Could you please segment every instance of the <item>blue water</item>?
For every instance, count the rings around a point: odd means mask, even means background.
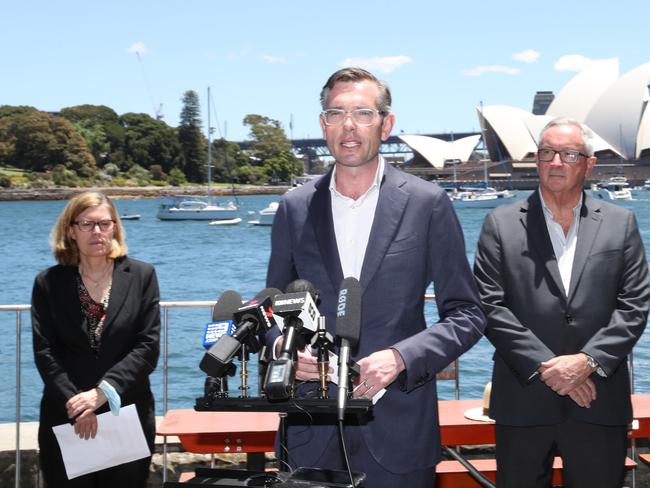
[[[143,215],[140,221],[125,221],[130,256],[152,263],[157,268],[162,301],[216,300],[223,291],[230,289],[240,292],[245,299],[253,296],[264,287],[266,270],[270,247],[270,228],[251,226],[245,222],[247,212],[260,210],[279,196],[251,196],[239,198],[244,222],[237,226],[211,226],[204,222],[162,222],[155,218],[157,199],[116,200],[119,213],[137,213]],[[38,272],[54,263],[48,243],[48,236],[54,222],[66,201],[35,201],[31,202],[0,202],[0,304],[29,304],[34,277]],[[192,408],[195,397],[202,395],[204,375],[197,366],[204,352],[201,345],[204,324],[211,318],[207,309],[172,309],[169,313],[169,408]],[[16,322],[14,313],[0,312],[0,370],[4,374],[0,383],[0,422],[15,421],[15,394]],[[21,417],[23,421],[36,420],[42,384],[33,364],[29,314],[23,314],[21,356],[22,374]],[[492,346],[484,339],[461,358],[461,398],[479,398],[491,372]],[[457,212],[465,233],[468,260],[472,262],[481,225],[488,210],[476,209],[462,209]],[[635,349],[636,392],[650,393],[650,349],[647,332]],[[650,192],[637,195],[638,200],[623,204],[635,210],[646,247],[650,250]],[[158,413],[162,413],[162,360],[152,378]],[[453,398],[453,382],[443,381],[438,386],[440,398]],[[428,303],[425,310],[430,323],[436,319],[435,303]],[[251,375],[251,391],[258,389],[254,370]],[[235,379],[230,379],[231,392],[240,383]]]

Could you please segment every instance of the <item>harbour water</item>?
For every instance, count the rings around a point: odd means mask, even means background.
[[[152,263],[157,269],[162,301],[216,300],[222,292],[229,289],[238,291],[247,300],[264,287],[270,244],[270,228],[253,226],[246,223],[247,212],[261,210],[280,196],[248,196],[239,198],[243,222],[237,226],[211,226],[206,222],[194,221],[163,222],[155,219],[157,199],[116,200],[120,214],[141,214],[141,220],[125,221],[130,256]],[[29,304],[34,275],[54,263],[48,243],[49,232],[65,201],[21,201],[17,202],[0,202],[0,304]],[[169,314],[169,408],[192,408],[195,397],[202,395],[204,375],[197,367],[203,354],[202,341],[203,327],[210,317],[209,309],[172,309]],[[15,421],[15,313],[0,312],[0,370],[3,374],[0,384],[0,422]],[[23,421],[37,420],[42,384],[32,361],[30,314],[23,314],[22,334],[21,417]],[[478,344],[461,358],[460,388],[462,398],[480,398],[491,371],[493,347],[483,338]],[[636,392],[650,394],[650,332],[646,332],[635,348]],[[488,209],[459,209],[458,215],[464,229],[468,260],[472,262],[481,225]],[[650,251],[650,191],[637,193],[637,200],[621,203],[635,211],[646,248]],[[152,378],[158,413],[162,413],[162,368],[160,363]],[[441,381],[438,387],[440,398],[453,398],[453,382]],[[434,323],[436,318],[435,303],[429,302],[426,307],[427,322]],[[235,377],[230,381],[231,391],[236,389],[239,381]],[[257,384],[252,373],[251,391],[257,391]]]

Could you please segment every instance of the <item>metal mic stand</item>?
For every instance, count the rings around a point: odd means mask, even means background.
[[[328,398],[328,385],[327,385],[329,366],[329,347],[332,343],[331,335],[328,334],[325,328],[325,317],[321,316],[318,319],[316,334],[312,337],[311,345],[317,348],[317,352],[319,376],[319,396],[322,400]]]
[[[247,381],[248,374],[247,365],[249,358],[249,350],[246,344],[242,344],[240,352],[238,354],[240,361],[241,366],[240,377],[241,379],[239,388],[240,392],[240,398],[249,398],[248,392],[249,388]]]

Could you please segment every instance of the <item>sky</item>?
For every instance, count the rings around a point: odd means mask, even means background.
[[[132,112],[154,115],[159,111],[168,125],[177,127],[183,93],[194,89],[200,97],[203,128],[208,127],[207,91],[210,86],[213,135],[239,141],[249,138],[249,130],[242,122],[246,114],[255,113],[280,121],[291,138],[322,137],[318,122],[320,89],[331,73],[344,66],[363,66],[388,83],[391,89],[396,122],[393,133],[418,134],[478,131],[477,106],[483,105],[510,105],[531,111],[535,91],[546,90],[557,92],[591,60],[617,58],[621,75],[650,60],[648,36],[649,0],[618,0],[474,1],[357,0],[309,1],[134,0],[2,1],[0,12],[0,105],[28,105],[47,112],[82,104],[106,105],[120,114]]]

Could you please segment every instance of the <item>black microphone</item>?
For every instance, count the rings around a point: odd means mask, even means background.
[[[305,290],[276,295],[273,301],[273,313],[283,318],[284,322],[282,347],[278,358],[269,364],[266,376],[264,389],[268,398],[272,400],[279,400],[288,399],[292,394],[295,375],[295,370],[293,362],[296,350],[305,346],[301,333],[304,329],[311,335],[317,331],[319,313],[312,293],[315,289],[312,284],[305,280],[296,280],[288,286],[287,291],[299,289]]]
[[[213,309],[212,318],[212,322],[205,325],[203,340],[203,345],[206,350],[210,349],[223,335],[230,335],[235,331],[235,326],[232,320],[232,315],[235,310],[241,306],[242,301],[241,296],[238,292],[231,290],[227,290],[220,295]],[[229,368],[221,377],[206,376],[204,387],[204,398],[208,401],[213,398],[219,398],[227,396],[228,388],[226,376],[228,374],[233,375],[235,371],[234,365]]]
[[[347,400],[349,385],[349,363],[352,349],[357,345],[360,336],[361,322],[361,297],[362,293],[359,281],[353,277],[348,277],[343,280],[340,288],[337,305],[336,335],[340,341],[339,364],[339,372],[337,408],[338,421],[343,421]]]
[[[242,306],[241,305],[232,312],[233,319],[236,324],[236,330],[230,335],[223,335],[205,354],[200,364],[200,368],[210,376],[222,376],[230,370],[234,356],[238,353],[242,345],[246,344],[251,352],[257,352],[260,348],[260,343],[255,334],[264,332],[276,325],[271,308],[272,300],[268,295],[262,299],[254,298]]]

